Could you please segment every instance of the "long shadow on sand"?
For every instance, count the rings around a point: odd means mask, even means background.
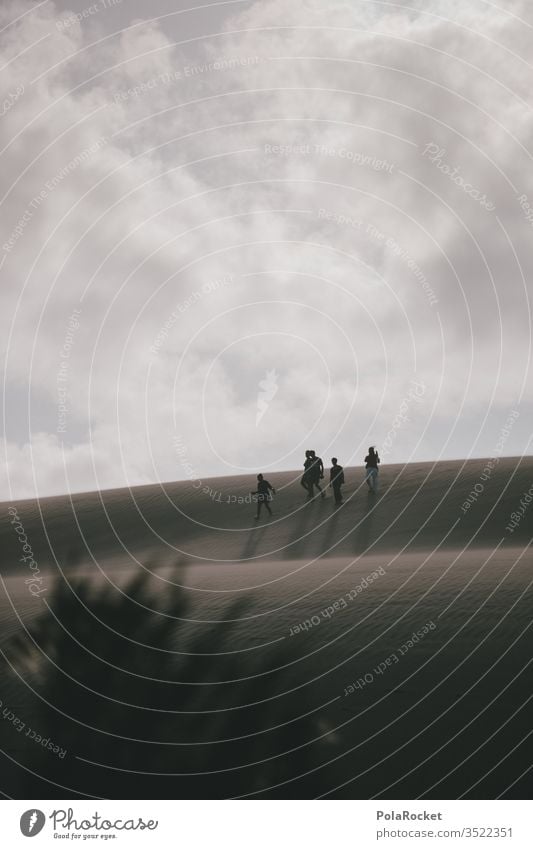
[[[333,556],[335,548],[339,541],[338,536],[339,521],[343,510],[349,509],[349,504],[337,505],[331,504],[332,511],[325,521],[320,549],[317,553],[318,557],[324,555]]]
[[[317,538],[313,533],[313,529],[324,519],[324,515],[323,511],[326,505],[320,502],[320,498],[316,498],[311,501],[305,503],[299,511],[299,517],[297,522],[295,522],[293,541],[289,543],[283,553],[284,557],[292,559],[299,559],[311,555],[313,544]]]
[[[366,502],[364,505],[362,514],[358,520],[354,533],[354,543],[353,547],[354,553],[361,555],[365,554],[368,550],[373,540],[372,529],[373,531],[375,512],[378,508],[377,502],[378,496],[374,493],[369,492],[366,496]]]
[[[246,560],[256,555],[258,549],[261,542],[267,533],[268,523],[268,519],[263,519],[264,523],[255,525],[250,528],[248,533],[245,538],[245,542],[240,557],[241,560]]]

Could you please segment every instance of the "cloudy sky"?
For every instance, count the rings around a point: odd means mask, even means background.
[[[375,0],[235,0],[220,3],[120,0],[63,2],[2,0],[0,8],[1,115],[1,228],[0,251],[3,406],[0,484],[3,499],[217,475],[299,468],[306,447],[348,465],[360,463],[369,444],[378,444],[387,463],[529,453],[533,404],[531,398],[531,295],[533,223],[532,112],[533,9],[527,0],[392,3]]]

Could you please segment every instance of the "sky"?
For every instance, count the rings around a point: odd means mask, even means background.
[[[525,0],[397,3],[374,0],[269,0],[208,3],[119,0],[74,3],[3,0],[0,9],[0,68],[3,98],[0,108],[0,331],[3,407],[0,454],[0,500],[262,471],[274,480],[276,470],[301,468],[306,448],[347,465],[361,465],[368,445],[376,444],[386,464],[531,453],[531,299],[533,218],[532,113],[533,7]]]

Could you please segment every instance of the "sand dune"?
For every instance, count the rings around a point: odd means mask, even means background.
[[[43,578],[44,593],[33,598],[24,581],[28,572],[6,503],[1,527],[3,594],[0,616],[5,667],[2,704],[30,728],[61,746],[64,757],[44,749],[10,720],[0,723],[5,764],[21,797],[105,796],[114,798],[232,796],[434,798],[522,798],[531,791],[530,703],[532,696],[530,515],[527,510],[511,534],[507,526],[533,481],[533,460],[503,459],[487,472],[487,460],[383,467],[378,495],[368,496],[359,469],[347,470],[346,504],[335,510],[331,499],[305,504],[297,473],[268,474],[277,491],[274,519],[254,525],[254,505],[238,502],[254,485],[249,476],[204,481],[205,490],[187,482],[20,502],[15,505]]]

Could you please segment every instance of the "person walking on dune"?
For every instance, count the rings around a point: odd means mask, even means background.
[[[256,491],[251,493],[253,495],[257,495],[257,513],[254,519],[259,520],[262,506],[264,505],[271,517],[273,515],[269,505],[269,501],[272,500],[272,495],[275,494],[275,490],[272,485],[265,479],[261,473],[257,475],[258,482]]]
[[[365,458],[366,478],[367,485],[370,492],[376,492],[378,475],[378,466],[380,463],[380,459],[377,451],[376,451],[374,445],[368,448],[368,453]]]
[[[324,478],[324,467],[322,459],[316,456],[315,450],[311,450],[305,454],[309,454],[309,463],[307,471],[308,493],[308,498],[314,498],[314,486],[319,491],[322,498],[325,498],[325,493],[320,486],[319,481]]]
[[[330,470],[330,485],[333,490],[335,505],[339,505],[343,503],[341,488],[344,483],[344,474],[343,467],[338,464],[337,458],[332,458],[331,460],[332,466]]]

